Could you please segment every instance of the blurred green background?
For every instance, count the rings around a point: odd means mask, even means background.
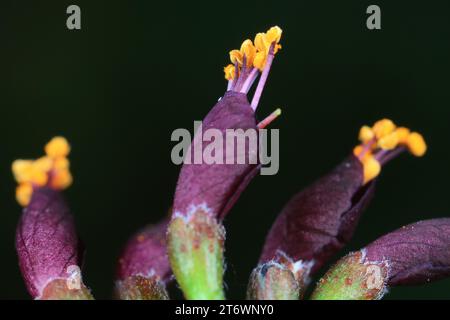
[[[71,158],[75,183],[66,193],[76,218],[78,229],[87,247],[84,278],[97,298],[110,298],[113,285],[113,276],[118,254],[128,237],[139,228],[164,216],[171,203],[179,170],[170,160],[171,132],[177,128],[192,128],[194,120],[201,120],[226,89],[222,68],[227,64],[228,51],[237,47],[245,39],[276,24],[283,28],[282,50],[277,56],[258,111],[260,119],[279,106],[284,112],[272,127],[280,128],[280,170],[277,176],[257,176],[226,219],[227,297],[244,298],[248,276],[257,261],[267,231],[283,204],[295,193],[332,168],[356,146],[359,127],[385,117],[422,132],[429,143],[429,153],[420,160],[404,154],[384,168],[373,203],[364,215],[351,245],[342,252],[359,248],[383,234],[413,221],[450,215],[448,184],[450,177],[449,127],[450,105],[450,26],[448,1],[247,1],[243,2],[105,1],[27,1],[15,0],[2,3],[2,75],[6,77],[1,96],[0,117],[0,212],[0,271],[3,275],[0,290],[0,298],[28,298],[18,267],[14,246],[15,227],[21,211],[14,198],[15,183],[10,172],[11,161],[19,157],[36,157],[42,154],[43,145],[54,135],[65,135],[73,146]],[[420,287],[393,288],[387,298],[450,298],[450,279]],[[66,9],[69,4],[79,4],[82,11],[82,31],[69,31],[66,27]],[[366,7],[377,3],[382,9],[382,30],[370,31],[366,28]]]

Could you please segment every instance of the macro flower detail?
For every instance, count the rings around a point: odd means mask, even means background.
[[[169,256],[174,274],[184,293],[187,298],[223,298],[221,272],[212,272],[205,269],[205,265],[214,265],[215,269],[222,270],[224,232],[221,222],[253,177],[258,173],[260,166],[258,159],[258,146],[246,145],[244,152],[245,163],[241,164],[236,161],[238,154],[227,154],[225,146],[223,152],[224,158],[232,161],[224,161],[225,164],[184,164],[180,172],[175,193],[172,218],[168,233],[168,246]],[[281,113],[278,109],[258,125],[255,114],[276,51],[280,48],[279,43],[282,31],[279,27],[273,27],[267,32],[255,36],[255,44],[250,40],[245,40],[239,50],[230,51],[230,58],[233,64],[225,67],[224,72],[228,82],[227,91],[206,116],[203,121],[203,129],[216,129],[225,137],[226,129],[255,130],[266,126]],[[190,289],[190,278],[194,276],[191,272],[184,273],[188,268],[181,262],[191,257],[197,258],[192,263],[197,277],[202,274],[204,283],[202,289]],[[187,156],[192,155],[199,145],[208,146],[201,135],[196,133]],[[260,74],[260,78],[250,104],[247,98],[248,92]],[[185,235],[185,241],[178,241],[177,237]],[[207,276],[214,274],[213,279]],[[211,294],[199,291],[210,291]],[[202,247],[206,250],[201,254]]]
[[[354,155],[360,160],[363,165],[364,171],[364,182],[366,183],[378,176],[383,165],[399,154],[407,150],[413,155],[417,157],[421,157],[426,153],[427,147],[422,135],[416,132],[411,132],[408,128],[402,127],[397,127],[390,119],[383,119],[376,122],[372,127],[364,126],[360,129],[359,139],[362,143],[354,148]]]
[[[272,61],[283,31],[278,27],[274,27],[264,34],[258,34],[265,40],[266,48],[262,51],[255,48],[250,40],[245,40],[240,51],[234,50],[230,52],[231,59],[239,70],[239,76],[229,81],[228,90],[206,116],[203,121],[203,130],[211,128],[220,130],[224,135],[227,129],[240,129],[244,130],[261,128],[266,126],[282,113],[278,109],[258,124],[255,114],[263,88],[270,70],[270,65],[266,64],[262,71],[245,63],[246,60],[251,61],[254,52],[264,54],[265,59]],[[237,164],[235,160],[232,164],[223,165],[195,164],[186,164],[182,167],[176,189],[174,204],[174,214],[186,215],[193,206],[206,205],[216,217],[223,218],[232,205],[235,199],[246,185],[257,172],[260,167],[255,163]],[[247,99],[247,94],[260,73],[261,75],[251,105]],[[198,143],[208,145],[196,134],[191,145],[192,153]],[[249,160],[257,155],[257,150],[246,149],[246,155]],[[225,150],[223,157],[227,157]],[[234,154],[234,159],[239,155]]]
[[[234,303],[233,299],[266,300],[366,300],[447,297],[450,280],[450,216],[445,212],[449,154],[445,142],[448,118],[432,109],[446,104],[446,44],[442,39],[445,17],[430,25],[434,38],[423,45],[403,42],[396,49],[424,48],[401,60],[406,51],[396,53],[393,61],[380,45],[392,45],[400,34],[394,25],[381,32],[381,6],[315,5],[298,3],[302,17],[294,4],[256,5],[243,3],[233,15],[223,9],[221,31],[245,24],[251,28],[274,18],[288,21],[290,50],[285,53],[285,33],[278,25],[247,35],[222,52],[216,82],[204,76],[217,61],[211,54],[225,44],[222,38],[211,34],[217,14],[205,14],[205,6],[169,4],[148,19],[148,9],[156,8],[152,3],[112,6],[113,11],[90,10],[89,23],[95,15],[116,17],[136,19],[116,35],[107,35],[98,22],[81,30],[81,6],[71,4],[66,11],[66,27],[74,34],[61,44],[72,51],[67,56],[59,49],[42,50],[43,45],[59,40],[63,25],[61,5],[48,12],[59,11],[56,28],[38,28],[37,38],[20,35],[12,44],[20,52],[10,57],[12,81],[6,98],[0,170],[15,181],[6,181],[2,202],[4,211],[20,210],[20,216],[5,216],[3,222],[3,288],[7,299],[28,297],[34,300],[94,300],[90,285],[99,287],[95,298],[122,300],[232,300],[228,302],[147,302],[150,317],[160,318],[158,307],[180,319],[262,315],[265,319],[287,311],[287,317],[304,317],[303,303],[294,303],[296,311],[280,309],[279,303]],[[75,153],[65,137],[55,136],[33,158],[15,158],[21,142],[55,130],[75,132],[83,147]],[[286,130],[272,127],[282,112],[271,100],[266,89],[270,72],[284,104],[296,106]],[[13,27],[24,33],[23,21],[36,22],[45,10],[33,6],[9,17]],[[355,124],[356,120],[387,112],[398,115],[422,127],[414,128],[384,117]],[[64,191],[73,184],[72,164],[85,168],[71,192]],[[190,35],[203,25],[211,29],[206,42]],[[418,221],[420,207],[442,215],[438,218]],[[89,238],[89,261],[84,270],[85,248],[77,231]],[[208,107],[201,102],[213,92],[215,84],[223,86]],[[384,231],[372,238],[374,231],[401,220],[400,228]],[[273,70],[275,58],[281,56],[288,59],[282,70]],[[9,260],[13,240],[18,259],[12,265]],[[407,160],[398,171],[390,161],[399,158]],[[339,141],[351,128],[355,135],[351,141]],[[407,7],[404,14],[408,27],[414,22]],[[409,40],[424,40],[425,27],[418,37],[405,37]],[[47,42],[40,32],[53,30]],[[436,148],[428,153],[428,135]],[[147,221],[129,235],[130,227]],[[433,54],[433,42],[438,43],[439,54]],[[317,167],[324,172],[310,179]],[[328,10],[348,11],[347,16],[332,12]],[[60,316],[72,315],[72,309],[66,309]],[[78,231],[76,220],[87,224]],[[195,61],[198,67],[189,66],[185,61]],[[186,124],[187,114],[197,115]],[[341,315],[358,313],[350,308]],[[86,159],[75,163],[74,155]],[[327,170],[319,168],[329,159]],[[323,15],[317,22],[313,15],[319,13]],[[34,55],[27,47],[40,49]],[[185,26],[171,25],[176,19]],[[256,175],[264,176],[251,185]],[[428,284],[446,278],[444,283]],[[261,101],[265,89],[267,101]],[[247,267],[253,258],[253,270]],[[329,29],[322,27],[328,19]],[[401,287],[421,285],[425,288]],[[99,48],[100,54],[89,54]],[[23,281],[15,276],[20,271]]]
[[[261,295],[260,291],[271,291],[271,285],[267,283],[264,287],[255,287],[256,278],[261,276],[259,271],[265,268],[277,269],[285,274],[287,269],[291,275],[289,277],[298,285],[289,284],[289,288],[297,288],[295,292],[288,295],[295,299],[301,297],[310,281],[310,276],[318,270],[349,241],[359,220],[360,216],[370,201],[373,195],[375,184],[371,183],[363,186],[363,176],[362,165],[354,156],[350,156],[329,173],[296,195],[287,203],[278,216],[267,236],[258,267],[253,271],[250,281],[249,296],[254,299]]]
[[[401,285],[413,285],[422,284],[441,279],[450,275],[450,218],[441,218],[421,221],[405,226],[378,239],[359,251],[351,253],[339,261],[321,280],[312,297],[314,299],[381,299],[389,287]]]
[[[265,279],[261,274],[261,270],[276,269],[285,275],[287,270],[293,273],[288,279],[295,279],[299,291],[297,296],[301,297],[310,281],[310,277],[350,241],[362,213],[366,208],[373,196],[375,184],[374,178],[380,173],[381,166],[400,153],[407,149],[417,156],[422,156],[426,150],[426,145],[422,137],[417,133],[411,133],[407,128],[397,128],[392,121],[384,119],[379,121],[371,128],[364,126],[360,131],[360,139],[363,144],[355,148],[354,155],[351,155],[327,175],[317,181],[293,197],[285,206],[277,218],[267,236],[258,267],[253,272],[250,278],[248,294],[250,298],[256,298],[261,295],[270,296],[271,285],[260,279]],[[297,287],[293,284],[289,284],[285,291]],[[295,293],[288,293],[288,297],[296,297]],[[378,170],[373,170],[374,163],[378,165]],[[258,283],[266,283],[260,287]]]
[[[129,241],[125,247],[120,257],[117,271],[116,290],[116,295],[119,299],[128,300],[157,300],[168,299],[165,285],[172,277],[169,261],[167,256],[166,237],[167,226],[169,221],[167,219],[155,225],[148,226],[137,232]]]
[[[261,77],[255,92],[251,105],[252,109],[256,110],[275,55],[281,47],[279,43],[281,39],[282,31],[278,26],[274,26],[265,33],[258,33],[255,37],[253,43],[249,38],[242,43],[240,50],[232,50],[229,54],[231,63],[224,68],[225,77],[228,81],[228,91],[232,91],[247,94],[260,73]]]
[[[63,190],[71,185],[72,181],[72,177],[69,168],[70,164],[67,157],[70,152],[70,147],[66,140],[62,137],[54,137],[45,147],[45,151],[46,155],[36,160],[17,160],[13,162],[12,169],[15,178],[19,185],[16,190],[16,198],[20,205],[25,206],[29,204],[33,192],[36,188],[45,187],[49,187],[56,190]]]
[[[376,240],[365,248],[365,260],[371,262],[384,261],[388,268],[387,286],[406,285],[412,285],[419,284],[441,279],[450,275],[450,218],[441,218],[422,221],[405,226]]]
[[[18,202],[25,206],[16,231],[16,248],[18,255],[20,268],[28,290],[32,297],[36,299],[92,299],[90,292],[82,282],[80,269],[82,262],[83,247],[77,235],[74,222],[68,206],[60,190],[69,186],[72,180],[69,170],[69,163],[67,158],[70,148],[65,138],[58,137],[51,140],[45,147],[46,155],[38,160],[18,160],[13,163],[13,173],[19,185],[16,193]]]

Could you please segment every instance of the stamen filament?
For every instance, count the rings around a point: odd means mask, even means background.
[[[241,93],[243,93],[247,94],[259,74],[259,70],[256,68],[252,68],[248,76],[242,86],[240,90]]]
[[[232,86],[230,90],[233,90],[239,77],[239,66],[237,62],[234,63],[235,73],[234,78],[232,80]]]
[[[253,40],[247,39],[242,43],[240,49],[234,49],[228,52],[231,63],[223,68],[225,79],[229,81],[227,85],[227,91],[231,91],[248,94],[253,84],[261,73],[257,87],[251,103],[252,110],[256,110],[260,100],[275,55],[281,48],[280,42],[282,31],[278,26],[274,26],[264,33],[258,33]]]
[[[376,143],[376,139],[374,138],[370,140],[370,141],[363,145],[363,147],[361,151],[358,156],[358,157],[361,161],[367,153],[371,150],[372,146]]]
[[[228,81],[227,87],[227,91],[228,91],[232,90],[234,82],[234,80],[232,79]]]
[[[246,79],[247,73],[247,59],[245,54],[244,53],[243,59],[243,63],[241,69],[240,75],[234,88],[235,91],[239,91],[241,86],[242,86],[243,81]]]
[[[277,43],[273,42],[270,47],[268,57],[267,55],[267,60],[258,83],[255,93],[252,100],[251,105],[252,109],[255,111],[259,103],[262,93],[263,90],[268,77],[270,70],[274,57],[274,48],[276,44]]]
[[[402,146],[399,147],[393,150],[383,150],[376,154],[375,157],[380,163],[382,165],[384,165],[404,152],[407,151],[406,147]]]

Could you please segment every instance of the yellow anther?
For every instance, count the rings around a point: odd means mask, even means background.
[[[13,162],[12,166],[12,170],[15,180],[19,183],[30,181],[33,168],[33,161],[31,160],[17,160]]]
[[[23,183],[19,185],[18,185],[16,189],[16,199],[21,206],[27,206],[30,202],[33,191],[33,187],[32,187],[31,183]]]
[[[18,183],[32,183],[33,185],[42,186],[46,185],[48,181],[48,171],[50,171],[52,167],[53,162],[47,157],[43,157],[34,161],[30,160],[17,160],[13,162],[12,169],[15,178]]]
[[[277,44],[280,42],[282,33],[282,29],[277,26],[274,26],[267,31],[266,35],[266,39],[268,42],[269,46],[273,43],[275,43],[274,49],[274,53],[277,53],[278,50],[281,49],[281,45]]]
[[[277,26],[274,26],[269,29],[266,34],[268,41],[271,43],[276,42],[274,43],[279,43],[281,38],[282,33],[282,29]]]
[[[38,159],[33,162],[33,168],[36,170],[42,171],[43,172],[47,172],[51,170],[53,165],[53,162],[51,158],[47,156],[45,156]]]
[[[32,170],[30,182],[34,185],[39,186],[44,186],[47,184],[48,180],[48,173],[45,171],[43,171],[36,167],[33,167],[33,170]]]
[[[27,205],[30,199],[34,188],[47,186],[59,190],[67,188],[72,182],[72,177],[69,170],[70,165],[69,161],[66,157],[70,151],[70,147],[66,139],[61,137],[55,137],[45,147],[46,156],[33,160],[17,160],[13,162],[12,167],[13,174],[15,179],[19,184],[16,190],[16,197],[18,202],[22,205]]]
[[[282,47],[278,44],[281,38],[282,33],[282,29],[277,26],[271,28],[265,33],[258,33],[255,37],[255,45],[258,51],[262,51],[268,53],[270,46],[274,43],[275,43],[274,52],[275,53]]]
[[[426,153],[427,147],[426,143],[422,135],[416,132],[413,132],[408,136],[406,144],[410,152],[415,156],[420,157],[424,155]]]
[[[238,65],[242,65],[243,61],[243,57],[240,51],[238,50],[232,50],[229,52],[230,60],[233,65],[237,63]]]
[[[368,126],[362,126],[359,133],[359,140],[364,143],[365,143],[371,140],[375,137],[374,131]]]
[[[394,150],[400,146],[407,147],[412,154],[418,157],[423,156],[426,152],[427,146],[423,138],[419,133],[415,132],[410,133],[410,129],[403,127],[397,127],[390,119],[383,119],[376,122],[373,127],[363,126],[360,130],[359,135],[359,139],[363,143],[354,148],[353,153],[359,159],[363,166],[364,170],[364,179],[365,183],[375,178],[381,172],[381,165],[390,160],[390,155],[396,155],[395,153],[391,153],[390,150]],[[404,148],[397,150],[401,152]]]
[[[246,64],[249,68],[250,67],[254,64],[253,63],[256,53],[256,49],[251,40],[248,39],[244,41],[241,46],[240,52],[242,56],[242,60],[243,59],[245,55],[246,62]]]
[[[66,139],[62,137],[54,137],[45,147],[45,151],[48,156],[52,158],[65,157],[70,153],[70,146]]]
[[[363,151],[363,146],[359,145],[355,147],[354,146],[353,152],[354,156],[359,157]]]
[[[70,165],[70,163],[68,159],[66,158],[58,158],[54,160],[53,166],[55,170],[64,170],[69,169]]]
[[[60,170],[62,171],[57,171],[52,177],[51,181],[50,182],[50,186],[55,189],[60,190],[65,189],[71,185],[73,181],[73,179],[69,171],[70,170]]]
[[[256,53],[256,48],[251,40],[247,39],[242,44],[240,50],[233,50],[229,52],[230,60],[233,65],[237,64],[242,67],[244,60],[244,55],[246,60],[246,65],[249,67],[253,65],[253,61],[255,57]]]
[[[364,160],[370,157],[373,157],[373,155],[370,149],[367,149],[367,147],[362,145],[357,145],[353,150],[353,154],[360,159],[361,162],[364,162]]]
[[[399,142],[399,144],[406,144],[407,142],[407,140],[410,134],[410,130],[408,128],[402,127],[398,127],[395,131],[397,135]]]
[[[265,33],[258,33],[255,37],[254,41],[257,52],[253,64],[254,67],[262,71],[264,68],[266,62],[270,47],[275,42],[274,51],[274,55],[280,48],[281,50],[281,45],[278,44],[281,38],[282,32],[281,28],[276,26],[271,28]]]
[[[261,71],[263,70],[266,62],[267,55],[265,52],[259,51],[261,52],[257,52],[255,58],[253,62],[253,66]]]
[[[242,68],[244,57],[245,56],[247,67],[254,67],[262,71],[264,68],[271,45],[274,44],[274,55],[282,47],[279,43],[282,33],[281,27],[276,26],[271,28],[265,33],[258,33],[255,37],[253,43],[249,38],[242,43],[240,50],[231,50],[229,53],[231,63]],[[229,81],[232,77],[227,66],[225,70],[225,78]]]
[[[259,52],[267,52],[269,49],[270,44],[269,43],[267,40],[266,34],[262,33],[258,33],[255,37],[254,41],[256,48]]]
[[[399,142],[398,136],[396,132],[396,131],[393,132],[379,139],[378,143],[378,147],[384,150],[391,150],[397,147]]]
[[[387,119],[383,119],[376,122],[373,127],[373,130],[377,139],[379,139],[391,133],[395,130],[396,126],[395,125],[391,120]]]
[[[368,157],[363,160],[364,178],[364,184],[367,183],[377,177],[381,171],[381,165],[373,156],[369,156],[371,157]]]
[[[235,69],[234,65],[230,64],[225,67],[224,66],[225,79],[230,80],[234,79],[235,75]]]

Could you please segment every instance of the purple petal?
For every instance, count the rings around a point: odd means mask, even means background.
[[[16,247],[18,255],[20,268],[28,290],[32,296],[36,298],[40,296],[45,286],[52,280],[60,278],[66,278],[71,275],[67,272],[69,266],[80,266],[81,262],[80,244],[79,239],[76,233],[74,222],[67,205],[61,193],[58,191],[46,188],[39,188],[34,190],[32,198],[28,207],[24,209],[17,228],[16,237]]]
[[[384,236],[375,241],[366,247],[366,261],[387,261],[388,267],[388,285],[408,285],[419,284],[439,279],[450,275],[450,218],[442,218],[423,221],[408,225]]]
[[[171,276],[171,270],[167,254],[166,243],[166,233],[169,220],[167,219],[158,224],[147,226],[139,232],[129,241],[121,255],[119,262],[117,273],[118,279],[123,280],[133,276],[140,276],[147,277],[155,275],[163,281],[168,281]]]
[[[237,199],[245,187],[259,170],[259,164],[249,164],[247,156],[245,164],[236,164],[237,152],[234,153],[234,164],[184,164],[181,170],[176,190],[174,202],[174,214],[187,215],[193,206],[205,205],[215,217],[222,219]],[[257,124],[254,112],[251,108],[245,94],[233,92],[227,92],[208,114],[203,121],[203,131],[211,128],[218,129],[221,133],[225,143],[225,129],[257,129]],[[194,147],[201,144],[205,148],[211,142],[202,142],[197,133],[193,140]],[[223,153],[225,159],[226,155],[224,144]],[[245,153],[249,154],[248,145]]]
[[[350,239],[362,213],[372,197],[374,189],[374,183],[363,186],[363,169],[357,158],[351,156],[343,162],[330,173],[296,195],[288,202],[276,220],[267,237],[260,261],[263,263],[278,258],[280,251],[294,261],[314,261],[311,272],[315,272],[345,245]]]

